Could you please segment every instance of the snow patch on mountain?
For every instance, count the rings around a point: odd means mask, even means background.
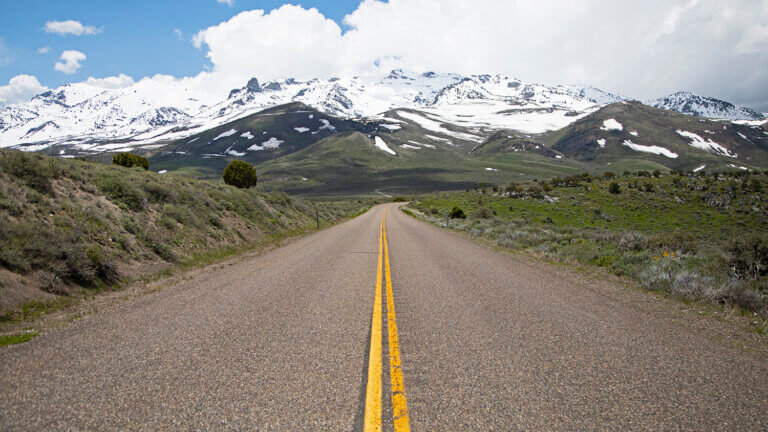
[[[653,154],[662,155],[669,158],[677,158],[679,155],[663,147],[657,146],[650,146],[642,145],[634,143],[630,140],[624,140],[623,145],[635,151],[649,153]]]
[[[737,157],[737,154],[723,146],[709,139],[706,140],[699,135],[688,131],[676,130],[678,134],[690,140],[689,145],[693,147],[707,152],[721,155],[734,158]]]
[[[232,149],[232,146],[231,146],[227,148],[224,153],[231,156],[240,157],[244,156],[247,154],[244,152],[238,152]]]
[[[604,120],[603,125],[600,129],[604,131],[622,131],[623,129],[623,125],[615,119],[611,118],[611,119]]]
[[[434,132],[460,139],[478,142],[482,141],[482,137],[466,133],[453,131],[444,127],[442,122],[436,121],[421,115],[415,113],[403,111],[397,111],[397,115],[405,119],[412,121],[422,128]]]
[[[444,138],[426,134],[424,136],[434,141],[442,142],[453,146],[455,145],[451,140]]]
[[[417,145],[421,147],[426,147],[431,149],[435,149],[436,148],[435,146],[431,144],[427,144],[411,140],[409,140],[410,143]]]
[[[250,151],[261,151],[266,149],[270,149],[279,147],[284,141],[278,139],[272,136],[269,140],[265,141],[260,144],[253,144],[245,150]]]
[[[213,137],[213,141],[215,141],[222,138],[228,137],[233,135],[238,132],[237,131],[236,129],[231,129],[224,132],[223,132],[214,138]]]
[[[374,140],[375,146],[379,149],[390,154],[395,155],[397,154],[386,144],[386,142],[380,137],[375,135]]]

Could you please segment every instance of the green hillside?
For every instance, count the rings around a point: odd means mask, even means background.
[[[231,159],[239,159],[254,164],[273,159],[299,151],[318,141],[338,133],[344,133],[352,131],[364,131],[376,127],[358,122],[332,117],[301,103],[292,103],[266,109],[254,114],[229,122],[168,144],[152,155],[153,168],[157,170],[179,171],[179,173],[201,178],[216,178]]]
[[[703,165],[710,170],[738,169],[744,167],[752,169],[768,167],[768,140],[762,128],[703,119],[647,106],[638,102],[611,104],[558,131],[545,135],[541,141],[569,158],[607,168],[612,165],[635,168],[650,168],[649,162],[668,169],[693,170]],[[627,142],[637,145],[644,149],[651,147],[666,150],[667,154],[656,154],[631,149]],[[605,121],[615,121],[622,129],[606,127]],[[700,147],[693,146],[696,140]]]
[[[502,248],[521,251],[547,259],[583,266],[595,266],[620,276],[630,277],[646,288],[704,302],[734,304],[768,318],[768,229],[765,222],[768,217],[768,177],[764,174],[733,172],[729,174],[648,175],[596,176],[582,175],[545,181],[505,184],[457,193],[438,193],[419,196],[409,205],[423,218],[442,227],[451,209],[460,209],[467,219],[452,219],[451,227],[488,240]]]
[[[244,250],[290,235],[314,229],[316,207],[322,223],[329,224],[360,210],[365,204],[348,202],[310,203],[294,199],[280,192],[266,193],[253,189],[243,190],[221,184],[178,176],[77,160],[55,158],[0,149],[0,312],[0,320],[14,320],[16,307],[24,303],[39,304],[110,288],[144,275],[153,274],[175,267],[189,265],[239,250]]]
[[[650,107],[637,102],[610,104],[560,130],[538,135],[505,130],[470,128],[448,123],[427,112],[410,109],[392,109],[374,118],[357,121],[330,116],[303,104],[294,103],[273,107],[179,140],[149,154],[153,170],[217,181],[223,169],[231,160],[240,159],[255,164],[265,190],[281,190],[292,194],[337,197],[387,195],[445,190],[462,190],[486,183],[495,184],[538,178],[545,179],[585,172],[598,175],[603,172],[693,170],[743,171],[768,168],[768,134],[765,127],[706,120]],[[378,138],[396,154],[388,153],[375,145]],[[97,160],[108,162],[108,156],[96,156]]]

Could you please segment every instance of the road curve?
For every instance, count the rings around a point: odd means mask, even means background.
[[[768,363],[763,355],[740,349],[692,325],[665,308],[639,305],[637,299],[650,304],[658,300],[643,294],[591,287],[564,272],[500,253],[402,214],[394,205],[382,205],[353,220],[228,267],[201,273],[192,279],[49,332],[28,343],[0,348],[0,430],[362,430],[365,411],[374,296],[377,285],[381,217],[387,207],[386,232],[402,372],[411,431],[463,430],[762,430],[768,427]],[[382,298],[382,419],[385,431],[393,428],[387,329],[387,288]]]

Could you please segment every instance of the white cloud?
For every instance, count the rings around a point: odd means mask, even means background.
[[[86,83],[94,86],[106,89],[111,89],[124,88],[134,84],[133,78],[124,74],[120,74],[119,76],[114,76],[102,78],[98,78],[90,77],[86,80]]]
[[[174,29],[174,33],[176,34],[180,41],[183,37],[183,34],[181,30],[177,28],[178,29]]]
[[[655,41],[659,38],[673,33],[677,27],[682,15],[698,4],[699,0],[690,0],[687,4],[675,6],[667,13],[660,28],[653,34],[652,40]]]
[[[234,3],[234,0],[217,0],[218,3],[222,4],[226,4],[231,7]]]
[[[293,76],[298,78],[323,77],[397,67],[403,67],[417,71],[433,70],[463,73],[505,73],[529,81],[549,83],[583,82],[645,100],[685,89],[736,102],[759,99],[768,110],[768,86],[764,86],[768,62],[768,29],[768,0],[649,0],[641,2],[617,2],[613,0],[576,0],[569,2],[533,2],[521,0],[406,0],[364,0],[356,10],[345,18],[346,32],[316,10],[287,5],[267,13],[260,11],[243,12],[226,21],[198,32],[193,40],[196,46],[206,49],[218,84],[229,88],[242,86],[253,75],[262,80]]]
[[[102,32],[102,29],[91,26],[85,26],[78,21],[72,20],[66,20],[64,21],[50,21],[46,22],[44,29],[46,33],[53,33],[61,35],[74,35],[78,36],[83,35],[94,35]]]
[[[45,54],[49,53],[50,49],[50,47],[42,47],[37,50],[37,52],[40,54]]]
[[[239,88],[249,77],[257,76],[261,79],[292,76],[307,78],[335,74],[345,67],[346,61],[340,58],[344,56],[341,29],[334,21],[327,19],[315,9],[306,10],[298,6],[286,5],[267,14],[260,10],[243,12],[220,24],[198,32],[193,38],[193,43],[199,48],[205,45],[209,48],[207,55],[213,64],[213,72],[225,81],[229,87],[236,83]]]
[[[8,85],[0,86],[0,107],[11,104],[20,103],[24,102],[36,95],[49,89],[40,84],[36,77],[29,75],[21,74],[10,79]]]
[[[56,62],[54,69],[58,71],[62,72],[66,74],[73,74],[82,66],[79,62],[86,60],[86,55],[80,51],[72,50],[66,50],[61,53],[60,59],[64,62]]]

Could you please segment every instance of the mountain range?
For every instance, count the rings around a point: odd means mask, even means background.
[[[220,101],[207,100],[177,81],[143,80],[126,88],[105,90],[85,83],[71,84],[37,95],[25,104],[10,106],[0,112],[0,146],[67,157],[95,157],[115,151],[133,151],[149,154],[154,169],[216,179],[230,159],[237,158],[256,164],[264,183],[292,192],[373,190],[382,185],[411,190],[456,189],[484,182],[502,182],[521,177],[543,177],[586,171],[649,169],[731,169],[742,170],[768,168],[768,132],[763,114],[722,101],[682,92],[644,104],[597,88],[568,85],[548,86],[499,75],[420,74],[396,69],[385,76],[299,80],[285,79],[261,83],[255,77]]]
[[[629,100],[622,96],[591,87],[531,84],[501,75],[483,75],[467,76],[429,72],[420,74],[394,69],[385,77],[352,77],[302,81],[286,79],[262,83],[253,77],[243,88],[233,89],[224,100],[211,101],[197,94],[180,80],[143,80],[125,88],[105,89],[86,83],[69,84],[36,96],[26,103],[7,107],[0,112],[0,147],[20,147],[35,150],[61,145],[87,152],[107,151],[125,147],[143,147],[184,137],[270,107],[292,102],[302,102],[330,115],[355,119],[372,118],[389,109],[398,108],[422,109],[449,122],[489,129],[510,129],[528,133],[540,133],[561,128],[606,104]],[[735,120],[765,120],[762,114],[718,100],[681,92],[647,103],[652,106],[702,117]]]

